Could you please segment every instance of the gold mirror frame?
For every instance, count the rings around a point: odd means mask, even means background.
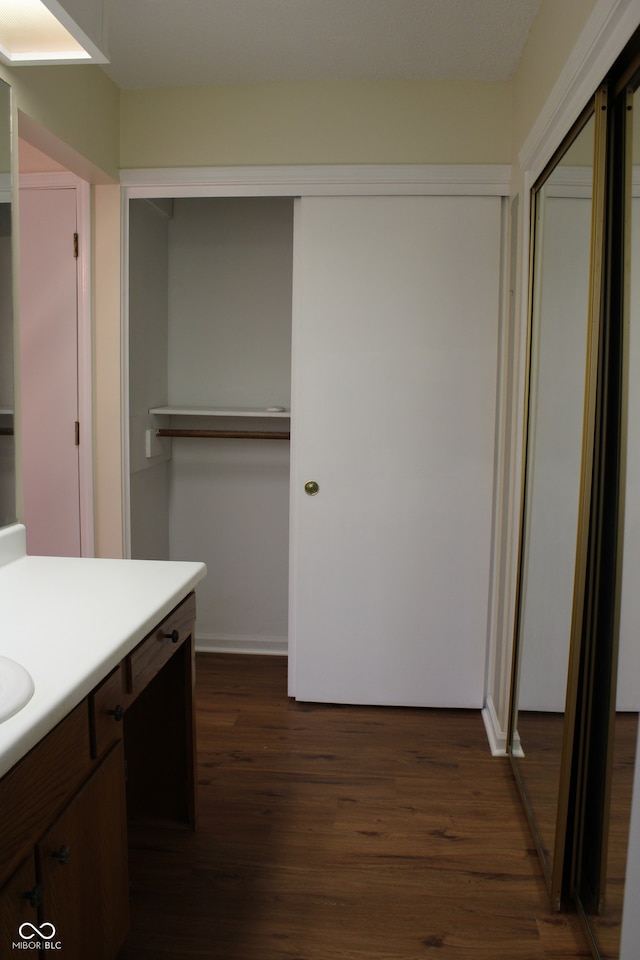
[[[576,707],[582,645],[595,439],[598,360],[602,333],[603,260],[607,111],[607,90],[602,87],[532,189],[532,204],[525,398],[521,505],[512,671],[507,750],[544,870],[553,906],[558,909],[566,896],[570,870],[570,858],[567,853],[567,841],[570,829],[570,796],[575,776],[575,747]],[[536,215],[540,188],[593,115],[594,121],[594,153],[593,168],[585,384],[576,550],[567,683],[553,855],[550,863],[541,838],[534,809],[519,767],[522,757],[518,733],[518,704],[519,674],[522,655],[523,601],[526,560],[527,500],[531,469],[530,444],[533,412],[531,403],[533,382],[532,349],[534,330],[534,291],[536,280]]]
[[[608,126],[608,172],[604,308],[606,332],[602,353],[603,374],[599,391],[599,404],[609,410],[601,429],[607,441],[597,445],[602,452],[595,467],[592,525],[597,544],[588,590],[594,598],[581,673],[584,722],[581,739],[576,792],[577,803],[571,892],[595,958],[619,955],[633,773],[636,751],[635,736],[638,720],[635,695],[629,702],[630,676],[627,672],[622,688],[622,701],[618,700],[619,654],[622,641],[623,581],[623,555],[626,536],[630,536],[632,549],[638,537],[625,521],[625,501],[630,477],[627,473],[627,445],[630,383],[631,337],[636,342],[634,372],[637,376],[638,301],[637,280],[633,316],[631,312],[633,151],[637,150],[638,125],[634,121],[634,102],[640,91],[640,57],[634,52],[630,64],[623,53],[621,78],[612,90]],[[624,637],[627,671],[634,662],[629,660],[629,643],[635,641],[635,624],[626,605]],[[633,438],[632,471],[637,476],[638,448]],[[627,85],[633,75],[634,85]]]

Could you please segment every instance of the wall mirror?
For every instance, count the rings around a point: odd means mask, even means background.
[[[556,908],[573,901],[583,923],[596,960],[617,960],[619,951],[640,702],[640,599],[636,573],[640,557],[640,269],[640,169],[640,31],[619,57],[594,102],[532,192],[532,250],[530,278],[530,321],[523,495],[511,702],[508,737],[511,761]]]
[[[563,153],[557,157],[535,187],[532,196],[532,258],[528,390],[523,499],[514,665],[509,740],[510,757],[554,901],[558,906],[562,848],[568,802],[562,771],[563,746],[571,735],[572,716],[567,714],[567,695],[576,580],[585,497],[583,477],[590,450],[584,445],[591,428],[588,398],[591,376],[590,305],[593,296],[592,271],[593,168],[596,142],[596,113],[592,107],[581,119]]]
[[[16,517],[15,476],[14,399],[13,356],[12,262],[12,252],[11,235],[12,231],[11,106],[11,93],[9,85],[0,80],[0,526],[13,522]]]

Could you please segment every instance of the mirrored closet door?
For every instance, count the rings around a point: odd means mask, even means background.
[[[532,269],[527,434],[516,641],[517,697],[512,698],[511,759],[554,900],[559,900],[568,809],[567,766],[563,761],[575,724],[575,697],[567,697],[567,689],[574,693],[576,666],[570,655],[572,633],[581,631],[581,612],[574,599],[584,582],[594,430],[595,359],[597,355],[597,306],[599,294],[599,232],[592,230],[602,201],[594,194],[594,166],[602,165],[603,131],[599,104],[605,93],[600,94],[581,119],[566,144],[535,187],[532,199]]]
[[[602,391],[604,449],[595,485],[598,494],[592,522],[600,546],[591,577],[590,594],[596,598],[591,631],[585,640],[583,688],[579,699],[585,720],[576,793],[579,801],[571,888],[596,957],[611,960],[619,956],[621,925],[640,701],[640,648],[637,625],[640,620],[640,599],[636,585],[640,543],[640,356],[639,332],[640,288],[637,265],[640,242],[640,181],[636,172],[640,161],[640,95],[637,90],[640,64],[632,62],[611,90],[609,114],[609,198],[606,220],[607,237],[605,267],[607,279],[605,309],[606,332],[602,352],[607,376]]]
[[[633,174],[640,158],[640,71],[640,39],[635,37],[533,189],[530,315],[524,478],[509,745],[512,764],[549,886],[553,906],[578,910],[594,957],[606,960],[618,958],[638,720],[640,677],[640,595],[635,584],[640,541],[640,341],[636,314],[640,314],[640,271],[633,269],[640,247],[640,177]]]

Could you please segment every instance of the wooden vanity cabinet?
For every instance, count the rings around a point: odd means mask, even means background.
[[[52,943],[61,943],[66,958],[83,960],[88,954],[101,960],[112,960],[125,937],[129,924],[126,802],[121,722],[116,740],[106,756],[91,757],[91,697],[84,700],[0,781],[0,848],[5,854],[0,870],[0,883],[15,859],[25,858],[11,878],[0,889],[0,910],[2,937],[0,952],[21,941],[20,926],[27,921],[34,926],[25,928],[26,938],[38,938],[38,929],[48,936],[55,927]],[[29,954],[39,956],[38,950],[30,949]]]
[[[26,934],[52,923],[61,954],[69,960],[115,960],[129,927],[128,821],[143,817],[195,826],[195,748],[193,702],[193,676],[195,599],[192,593],[133,650],[88,696],[0,780],[0,957],[12,951],[12,942],[20,942],[20,924],[32,923]],[[50,949],[28,949],[32,956],[48,955]]]
[[[96,960],[114,960],[129,928],[129,908],[127,830],[123,748],[121,741],[116,744],[36,846],[37,873],[42,887],[41,917],[55,926],[64,950],[63,956],[78,958],[90,956]]]
[[[194,694],[195,672],[194,656],[195,595],[191,595],[133,650],[125,664],[127,686],[124,737],[127,766],[127,797],[129,822],[157,822],[196,828],[196,751]]]
[[[5,884],[0,891],[0,944],[2,948],[0,955],[8,955],[13,943],[19,939],[18,931],[22,923],[37,925],[39,921],[38,909],[42,896],[42,887],[37,883],[35,858],[32,852],[21,864],[10,879]]]

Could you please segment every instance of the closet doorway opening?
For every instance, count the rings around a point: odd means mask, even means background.
[[[291,337],[294,199],[284,197],[165,197],[128,200],[128,332],[125,345],[128,372],[129,554],[132,558],[205,561],[209,573],[198,592],[198,648],[207,650],[280,654],[287,653],[289,568],[289,415],[291,387]]]

